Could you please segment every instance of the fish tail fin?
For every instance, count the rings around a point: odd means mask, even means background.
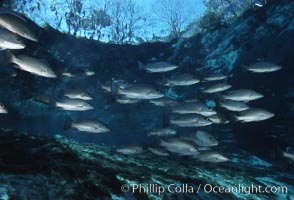
[[[42,95],[34,94],[36,95],[31,95],[31,99],[34,101],[42,103],[47,104],[49,105],[50,101],[50,98],[46,95]]]
[[[137,61],[138,64],[138,68],[140,72],[141,70],[145,69],[145,65],[141,62],[139,61]]]
[[[150,132],[145,132],[145,137],[150,137],[151,136]]]
[[[164,110],[162,122],[162,127],[165,128],[169,126],[170,125],[169,122],[169,116],[167,108],[164,109]]]
[[[294,150],[293,146],[287,146],[285,151],[287,152],[291,152],[294,151]]]
[[[49,100],[49,110],[51,110],[56,107],[56,100],[54,98],[50,97]]]
[[[224,100],[224,98],[222,94],[216,93],[212,95],[214,96],[213,97],[217,100]]]
[[[285,152],[283,150],[281,146],[277,146],[276,150],[275,148],[274,150],[271,154],[272,159],[278,159],[282,157],[283,157]]]
[[[241,66],[241,70],[244,72],[247,72],[248,71],[247,66],[242,64]]]
[[[285,151],[281,151],[281,156],[285,158],[287,158],[287,152]]]
[[[217,108],[221,108],[222,107],[221,102],[221,100],[217,100],[215,101],[216,105],[215,103],[216,107]]]
[[[174,125],[178,123],[173,119],[171,119],[170,118],[169,123]]]
[[[155,81],[156,84],[162,86],[164,86],[165,82],[163,80],[163,76],[162,78]]]
[[[163,146],[166,142],[162,139],[161,138],[159,142],[160,146]]]
[[[111,88],[111,95],[113,96],[117,96],[119,93],[119,87],[113,82],[112,81]]]
[[[67,117],[65,122],[63,130],[67,130],[71,128],[72,126],[72,119],[69,117]]]
[[[166,76],[162,75],[162,85],[168,85],[168,78]]]
[[[58,96],[59,98],[63,97],[65,93],[63,89],[60,89],[59,93],[58,91]]]
[[[111,104],[115,103],[117,97],[111,96],[113,95],[108,95],[106,100],[107,104],[107,105],[111,105]]]
[[[236,115],[232,115],[234,121],[240,121],[239,117]]]
[[[10,63],[12,63],[15,58],[15,56],[8,50],[7,50],[4,55],[4,57],[2,61],[1,65],[4,66]]]
[[[224,99],[223,95],[221,94],[216,94],[218,93],[214,94],[213,95],[214,99],[216,103],[216,107],[220,108],[221,106],[222,108],[222,102]]]
[[[96,83],[96,88],[98,89],[102,89],[102,84],[100,80],[97,80]]]
[[[115,148],[111,147],[110,151],[109,152],[110,155],[115,155],[117,153]]]
[[[237,115],[232,114],[230,115],[229,116],[229,120],[232,122],[236,122],[241,121],[242,122],[239,118],[239,116]]]
[[[35,42],[39,42],[39,39],[38,38],[34,33],[31,39],[31,40]]]

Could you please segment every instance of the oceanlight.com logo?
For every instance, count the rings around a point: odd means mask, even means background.
[[[256,185],[252,184],[248,186],[242,185],[244,184],[239,184],[236,186],[217,186],[209,184],[205,184],[203,188],[203,191],[206,193],[235,193],[248,195],[251,194],[267,194],[274,193],[272,194],[281,193],[286,194],[288,193],[288,189],[287,186],[266,186]]]
[[[180,194],[196,194],[200,192],[209,193],[222,194],[235,193],[247,195],[254,194],[287,194],[288,190],[287,186],[268,186],[254,185],[252,184],[247,186],[240,184],[233,186],[220,186],[209,184],[198,184],[200,185],[184,184],[179,185],[177,184],[170,184],[165,186],[157,184],[133,184],[129,185],[125,184],[121,186],[121,191],[123,192],[140,193],[162,195],[163,193]]]

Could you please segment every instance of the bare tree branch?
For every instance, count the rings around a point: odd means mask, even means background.
[[[170,30],[170,34],[178,37],[183,30],[184,28],[184,24],[186,24],[188,20],[188,16],[192,14],[188,11],[190,10],[186,4],[184,4],[184,2],[180,0],[157,0],[155,5],[154,3],[153,8],[155,16],[156,15],[158,22],[162,23],[168,26]]]

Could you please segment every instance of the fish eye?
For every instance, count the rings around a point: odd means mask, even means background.
[[[19,42],[21,41],[20,38],[16,38],[16,41]]]
[[[0,108],[4,108],[4,105],[2,104],[0,104]]]

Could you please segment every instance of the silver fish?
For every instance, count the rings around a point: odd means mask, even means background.
[[[167,86],[187,86],[196,84],[200,82],[200,81],[196,76],[186,73],[178,75],[177,75],[171,78],[165,80],[164,83],[165,81],[164,85]]]
[[[224,83],[215,83],[207,87],[202,91],[205,93],[215,93],[224,91],[229,89],[233,86],[232,85]]]
[[[50,99],[50,108],[52,108],[57,107],[63,109],[61,110],[74,111],[85,111],[94,109],[94,107],[85,101],[78,99],[64,99],[57,101],[53,100],[55,99]]]
[[[201,118],[205,118],[205,117],[199,114],[194,113],[190,113],[188,114],[182,114],[173,119],[170,119],[170,123],[174,124],[181,123],[197,123]]]
[[[25,38],[33,41],[38,42],[38,40],[36,36],[33,32],[28,26],[28,23],[20,18],[8,13],[3,13],[5,14],[0,14],[0,25],[8,30]]]
[[[178,68],[178,66],[171,64],[167,62],[158,62],[150,64],[145,65],[143,64],[139,61],[138,62],[139,71],[144,70],[148,71],[146,72],[155,73],[166,72],[171,71],[177,68]]]
[[[163,97],[164,95],[160,93],[161,92],[157,90],[151,86],[142,84],[134,84],[127,88],[123,89],[119,88],[114,82],[112,85],[112,95],[118,95],[116,94],[124,95],[128,98],[133,99],[147,99],[147,100],[151,99],[155,99]]]
[[[194,156],[199,154],[199,153],[195,145],[190,141],[178,138],[172,138],[174,139],[162,140],[161,139],[160,146],[161,146],[165,147],[168,151],[180,154],[181,155],[194,155]]]
[[[88,101],[86,100],[90,100],[94,99],[85,91],[81,90],[70,90],[66,91],[62,91],[61,90],[60,95],[67,97],[71,99],[79,99],[84,100]]]
[[[284,150],[282,154],[283,156],[283,157],[287,158],[293,161],[294,163],[294,151],[292,147],[290,146],[288,146],[285,151]]]
[[[96,84],[98,88],[100,88],[106,91],[107,92],[111,92],[112,83],[116,84],[119,88],[124,89],[125,89],[131,86],[133,84],[131,84],[124,80],[118,80],[108,81],[103,84],[98,80]]]
[[[12,53],[8,52],[7,52],[5,56],[5,61],[3,62],[11,63],[15,63],[21,70],[29,72],[35,75],[50,78],[57,78],[57,76],[46,61],[22,55],[15,57]]]
[[[264,97],[263,95],[255,91],[248,89],[238,89],[240,90],[235,90],[227,91],[223,96],[224,99],[227,99],[237,101],[250,101],[262,98]]]
[[[265,73],[278,71],[282,69],[282,67],[278,65],[272,63],[266,62],[260,62],[247,66],[243,67],[245,70],[256,73]]]
[[[162,129],[157,129],[149,132],[148,134],[147,132],[147,136],[166,136],[175,135],[176,133],[176,131],[170,128],[160,128]]]
[[[230,99],[227,99],[219,101],[219,105],[224,108],[230,111],[243,111],[249,109],[250,107],[246,104],[242,102],[238,101],[228,100]]]
[[[154,154],[160,156],[169,156],[170,155],[168,151],[162,148],[156,147],[158,148],[150,147],[147,149]]]
[[[204,116],[210,116],[216,114],[216,110],[215,112],[212,108],[210,108],[204,104],[200,102],[185,102],[183,103],[182,103],[173,107],[172,110],[173,113],[186,114],[195,113],[200,114]]]
[[[76,122],[74,122],[70,119],[72,118],[67,118],[64,128],[64,130],[67,130],[71,128],[77,129],[78,131],[96,133],[100,133],[109,132],[110,130],[106,125],[99,121],[94,119],[82,119]]]
[[[0,101],[0,114],[7,114],[8,112],[4,105],[4,103],[3,105]]]
[[[89,69],[85,69],[84,72],[85,75],[88,76],[94,76],[95,74],[95,72]]]
[[[181,136],[181,138],[195,142],[198,146],[205,147],[217,146],[219,143],[215,137],[209,133],[204,131],[197,131],[196,133],[192,133]]]
[[[18,36],[3,28],[0,28],[0,49],[24,49],[26,46],[23,42]]]
[[[63,71],[65,72],[61,72],[61,75],[67,77],[71,77],[71,78],[75,77],[74,73],[67,71]]]
[[[229,159],[225,157],[219,153],[212,151],[203,151],[203,153],[202,151],[198,157],[197,157],[200,161],[205,162],[217,163],[221,162],[225,162],[229,160]]]
[[[239,114],[234,116],[237,121],[246,122],[255,122],[265,120],[274,117],[274,114],[263,109],[257,108],[251,108],[244,111],[241,111]]]
[[[227,78],[227,76],[219,73],[213,73],[211,74],[210,74],[203,78],[204,81],[216,81],[223,80]]]
[[[45,94],[36,94],[38,95],[34,95],[32,98],[33,101],[38,102],[44,104],[50,104],[50,96]]]
[[[200,100],[196,97],[192,97],[188,98],[182,101],[187,103],[196,102],[200,102]]]
[[[173,106],[177,104],[178,103],[174,100],[170,98],[166,97],[161,97],[161,98],[149,100],[149,102],[157,106]]]
[[[209,120],[206,120],[202,118],[202,120],[201,118],[198,122],[194,123],[174,123],[172,124],[176,125],[180,127],[191,127],[189,128],[196,127],[202,127],[207,126],[212,124],[213,122]]]
[[[132,155],[137,154],[145,152],[144,151],[142,146],[134,145],[124,145],[126,146],[122,146],[116,149],[117,152],[125,155]]]
[[[230,121],[223,115],[219,113],[217,113],[217,114],[209,116],[208,117],[208,118],[212,123],[217,124],[228,124]]]
[[[78,69],[72,70],[70,71],[66,70],[62,72],[61,71],[61,75],[69,78],[76,78],[80,77],[91,76],[95,75],[95,72],[91,70],[86,68],[87,69]]]
[[[123,95],[118,95],[120,96],[115,97],[115,101],[121,104],[133,104],[137,103],[141,101],[140,99],[132,99],[127,97]]]
[[[294,160],[294,154],[292,153],[283,152],[283,156],[292,160],[293,162]]]

